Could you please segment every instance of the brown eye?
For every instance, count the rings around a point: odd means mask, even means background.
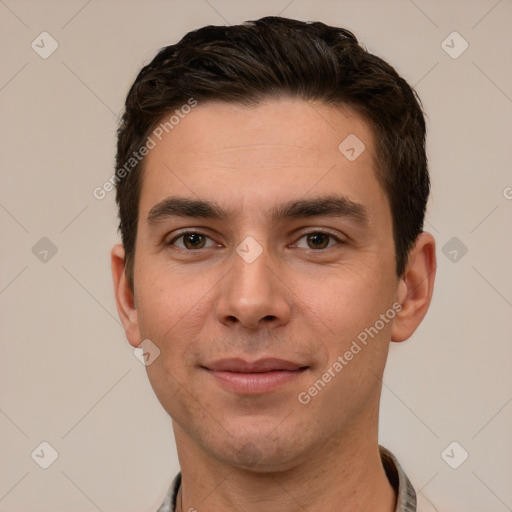
[[[311,231],[302,235],[295,245],[297,247],[302,249],[315,250],[319,251],[325,249],[329,249],[334,247],[343,245],[345,242],[333,234],[322,231]]]
[[[315,232],[317,233],[312,233],[307,235],[307,240],[308,246],[312,249],[323,249],[327,247],[329,243],[331,236],[325,233],[319,232]]]
[[[214,246],[213,245],[211,239],[206,235],[196,232],[191,231],[183,233],[170,241],[168,245],[177,247],[181,249],[188,250],[196,250]],[[209,239],[210,241],[210,245],[207,245]]]
[[[205,242],[205,238],[203,235],[196,233],[191,233],[184,235],[183,239],[184,241],[184,245],[189,249],[196,249],[204,247]]]

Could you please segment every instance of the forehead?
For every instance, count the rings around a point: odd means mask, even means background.
[[[200,103],[188,114],[179,119],[173,115],[175,125],[167,127],[156,142],[160,149],[151,152],[153,160],[162,149],[162,145],[173,146],[177,157],[192,152],[196,157],[226,154],[226,161],[233,157],[229,155],[242,149],[247,152],[252,149],[263,155],[266,148],[273,151],[273,159],[276,166],[284,162],[278,158],[284,158],[286,163],[295,152],[295,147],[300,145],[302,159],[308,152],[310,157],[316,157],[319,150],[328,152],[331,156],[339,156],[339,144],[349,135],[355,135],[366,144],[365,160],[373,156],[374,143],[372,131],[366,122],[351,108],[343,105],[331,106],[322,103],[289,98],[281,98],[264,101],[255,105],[246,106],[235,103],[217,102],[211,101]],[[170,116],[165,116],[161,127]]]
[[[387,202],[376,176],[376,159],[373,133],[367,123],[351,109],[343,106],[331,107],[322,103],[291,99],[267,100],[251,107],[222,102],[200,103],[160,136],[154,147],[145,158],[139,210],[141,218],[158,202],[171,195],[215,201],[231,210],[254,207],[261,210],[292,198],[299,199],[308,195],[324,195],[335,192],[340,193],[357,202],[366,201],[371,208],[385,207]]]

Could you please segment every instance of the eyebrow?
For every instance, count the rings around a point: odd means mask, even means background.
[[[361,224],[367,224],[369,219],[368,212],[364,206],[343,196],[335,195],[330,195],[309,199],[292,200],[273,208],[270,212],[269,217],[274,222],[286,220],[319,216],[338,217],[347,217]],[[197,199],[170,197],[163,200],[152,207],[148,214],[147,221],[149,225],[155,225],[164,220],[175,217],[203,218],[224,221],[228,221],[234,216],[232,210],[225,210],[215,202]]]

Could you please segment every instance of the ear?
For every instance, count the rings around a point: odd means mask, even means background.
[[[433,236],[428,233],[423,232],[418,237],[413,247],[410,251],[406,269],[398,284],[397,291],[397,300],[401,305],[401,309],[394,318],[391,334],[391,340],[397,342],[405,341],[412,335],[425,316],[431,301],[435,279],[436,265],[435,242]]]
[[[123,245],[115,245],[111,252],[111,265],[116,303],[119,316],[124,328],[128,342],[134,347],[138,347],[142,341],[139,330],[137,310],[135,304],[134,293],[130,286],[125,273],[125,251]]]

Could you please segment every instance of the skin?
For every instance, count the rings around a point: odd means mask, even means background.
[[[405,275],[396,277],[391,211],[387,197],[376,177],[376,154],[373,134],[367,123],[350,109],[294,99],[271,99],[252,108],[215,101],[197,105],[146,157],[140,204],[134,268],[134,293],[124,274],[124,248],[116,244],[111,255],[117,306],[129,342],[134,348],[148,338],[161,350],[160,356],[146,368],[152,386],[160,402],[172,418],[182,476],[178,510],[206,512],[243,510],[272,512],[333,510],[393,512],[397,499],[383,469],[378,450],[378,417],[382,378],[390,341],[400,342],[410,337],[425,316],[431,299],[435,273],[435,243],[432,235],[422,232],[411,251]],[[250,361],[271,356],[301,363],[309,368],[287,384],[264,394],[246,395],[227,390],[202,367],[215,360],[234,356]],[[273,220],[268,212],[287,201],[322,197],[337,193],[365,208],[368,220],[364,223],[347,216],[320,216]],[[306,405],[298,401],[299,392],[307,391],[350,346],[360,332],[373,325],[397,301],[403,309]],[[149,210],[169,196],[213,201],[230,213],[225,220],[171,217],[148,223]],[[350,162],[337,148],[349,134],[355,134],[367,147],[359,157]],[[250,235],[262,247],[262,253],[249,264],[235,250]],[[201,249],[190,249],[190,239],[176,239],[184,227],[207,236],[192,239]],[[306,234],[326,230],[341,241],[328,237],[311,240]]]

